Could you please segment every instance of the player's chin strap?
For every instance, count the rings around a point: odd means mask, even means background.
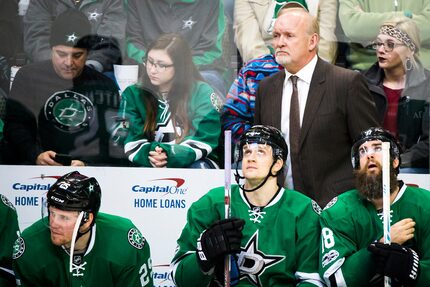
[[[72,238],[70,250],[70,253],[69,270],[71,274],[73,271],[73,255],[76,241],[78,240],[78,232],[81,225],[81,222],[84,215],[84,211],[81,211],[79,214],[75,224],[72,236]],[[83,235],[82,233],[79,237]]]
[[[270,176],[275,177],[278,175],[276,174],[272,174],[272,172],[271,171],[276,162],[276,160],[274,160],[270,168],[268,173],[265,178],[257,187],[250,189],[246,189],[244,186],[245,184],[240,185],[239,181],[241,180],[239,179],[244,179],[245,177],[240,175],[238,171],[238,164],[236,164],[235,173],[235,180],[238,185],[240,189],[246,192],[252,192],[258,189],[264,185],[267,181]]]

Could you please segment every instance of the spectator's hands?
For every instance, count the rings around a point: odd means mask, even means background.
[[[54,160],[56,153],[56,152],[49,150],[51,151],[47,151],[43,152],[37,156],[36,160],[36,164],[39,165],[57,166],[61,166],[62,165]]]
[[[360,7],[362,6],[358,5],[353,8],[357,11],[355,12],[360,12],[361,13],[365,11]]]
[[[86,165],[83,161],[79,160],[72,160],[71,165],[72,166],[86,166]]]
[[[415,225],[416,224],[411,218],[407,218],[397,222],[393,225],[392,225],[390,229],[391,241],[392,243],[396,243],[401,245],[403,244],[414,237]],[[383,237],[379,240],[380,244],[384,242],[384,238]]]
[[[39,155],[36,160],[36,164],[39,165],[59,166],[61,166],[63,165],[59,163],[54,160],[55,158],[56,152],[52,151],[46,151],[39,154]],[[71,166],[86,166],[84,162],[80,160],[73,160],[72,159]]]
[[[152,166],[158,168],[166,167],[167,163],[167,155],[165,151],[160,147],[156,146],[155,151],[150,151],[149,154],[148,158]]]

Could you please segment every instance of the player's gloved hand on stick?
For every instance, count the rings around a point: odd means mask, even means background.
[[[416,282],[419,269],[419,256],[413,249],[394,243],[390,244],[385,244],[378,242],[376,242],[369,245],[368,250],[373,254],[376,266],[377,273],[394,279],[407,286],[412,285]]]
[[[218,220],[202,233],[200,237],[197,241],[197,260],[202,271],[206,273],[213,273],[213,268],[219,261],[223,261],[225,255],[240,252],[240,245],[242,237],[242,230],[245,223],[244,220],[237,218]]]
[[[230,285],[231,287],[236,286],[238,285],[240,278],[240,272],[237,260],[237,256],[235,255],[231,255],[230,258]],[[225,273],[224,266],[225,262],[218,262],[218,263],[215,267],[215,281],[217,285],[223,287],[225,282]]]

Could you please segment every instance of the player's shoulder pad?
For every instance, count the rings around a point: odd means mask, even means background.
[[[21,257],[24,254],[26,247],[24,239],[21,236],[16,239],[16,240],[13,247],[12,259],[16,260],[17,259]]]
[[[6,206],[10,208],[15,211],[16,211],[16,210],[14,206],[4,195],[0,194],[0,198],[2,203]]]
[[[141,250],[139,249],[143,249],[144,245],[146,244],[146,240],[141,233],[136,227],[131,227],[133,228],[130,228],[127,234],[129,244],[135,248]]]

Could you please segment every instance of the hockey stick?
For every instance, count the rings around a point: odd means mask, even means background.
[[[225,181],[225,195],[224,199],[225,215],[225,219],[230,218],[231,214],[231,207],[230,203],[231,197],[231,130],[226,130],[224,134],[225,139],[224,144],[224,155],[225,155],[224,159]],[[224,273],[224,287],[230,287],[230,268],[231,270],[230,261],[230,255],[225,256]]]
[[[70,250],[70,251],[69,272],[72,273],[73,271],[73,255],[78,231],[81,225],[81,223],[84,213],[84,211],[81,211],[79,214],[76,222],[74,228],[72,235],[72,238]]]
[[[391,244],[390,227],[390,142],[382,142],[382,174],[383,196],[383,217],[384,239],[384,244]],[[391,287],[391,278],[385,275],[384,280],[384,287]]]

